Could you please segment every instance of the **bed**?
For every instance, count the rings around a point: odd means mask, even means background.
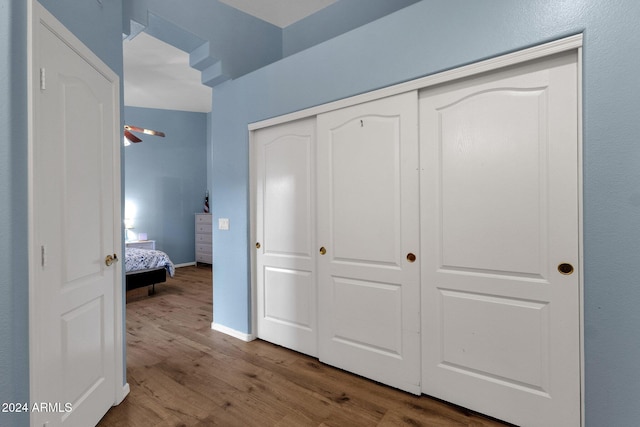
[[[128,291],[148,286],[152,286],[149,294],[155,293],[155,284],[165,282],[167,273],[172,277],[175,275],[175,266],[169,258],[167,254],[159,250],[155,250],[127,247],[125,253],[126,289]]]

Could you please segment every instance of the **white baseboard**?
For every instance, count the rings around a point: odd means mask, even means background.
[[[247,334],[233,329],[223,325],[212,322],[211,327],[214,330],[224,333],[228,335],[246,342],[252,341],[256,339],[255,335],[251,334]]]
[[[114,406],[116,406],[120,404],[130,392],[130,387],[128,383],[125,383],[122,388],[121,390],[116,397],[116,401]]]
[[[176,264],[174,266],[177,268],[191,266],[195,266],[196,264],[196,262],[190,262],[186,263]]]

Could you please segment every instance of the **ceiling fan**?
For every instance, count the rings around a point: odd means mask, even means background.
[[[164,132],[147,129],[129,125],[124,125],[124,131],[125,143],[128,141],[134,143],[138,143],[143,140],[132,133],[133,132],[142,133],[155,136],[166,137]]]

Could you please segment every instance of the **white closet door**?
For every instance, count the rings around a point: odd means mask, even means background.
[[[257,337],[317,357],[316,299],[315,254],[315,213],[314,193],[315,117],[259,130],[254,133],[254,152],[256,164],[256,229]]]
[[[423,348],[423,392],[519,425],[534,426],[577,426],[580,422],[579,239],[577,57],[576,52],[427,90],[420,94],[421,166],[425,169],[421,181],[422,220]]]
[[[411,92],[318,115],[318,243],[320,254],[318,258],[319,332],[319,355],[321,361],[413,393],[420,393],[419,286],[419,263],[407,260],[418,256],[419,244],[418,185],[417,92]]]

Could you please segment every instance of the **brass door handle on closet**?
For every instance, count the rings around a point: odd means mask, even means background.
[[[258,241],[255,245],[256,249],[260,249],[261,247],[261,245]]]
[[[321,247],[319,250],[319,252],[321,255],[325,255],[326,254],[326,250],[325,247]]]
[[[560,273],[564,275],[571,275],[574,271],[574,267],[569,263],[560,263],[557,268]]]
[[[408,253],[406,257],[407,261],[411,263],[415,262],[416,258],[415,254],[411,253]]]

